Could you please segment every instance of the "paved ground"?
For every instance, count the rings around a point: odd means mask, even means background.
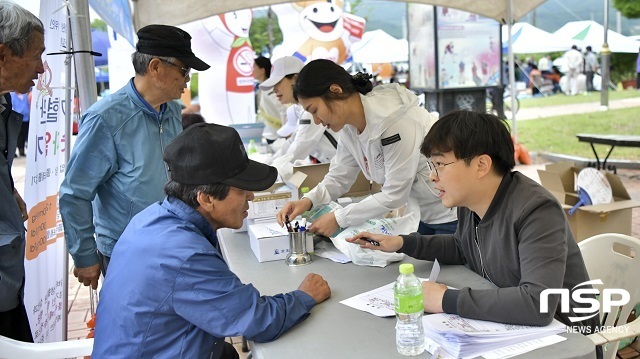
[[[85,323],[90,319],[90,296],[88,288],[80,285],[72,274],[72,267],[69,271],[68,302],[68,339],[77,339],[86,337],[88,330]],[[599,110],[599,103],[581,104],[557,106],[541,108],[522,109],[518,117],[524,120],[573,113],[595,112]],[[632,199],[640,200],[640,170],[621,169],[617,171]],[[12,171],[17,190],[22,194],[24,189],[25,167],[25,157],[15,159]],[[534,164],[527,166],[517,166],[517,170],[538,181],[537,170],[544,168],[544,160],[539,157],[534,157]],[[640,98],[611,101],[609,108],[640,107]],[[632,235],[640,239],[640,208],[634,208],[633,213]],[[240,337],[235,337],[232,341],[243,359],[247,356],[241,350]]]

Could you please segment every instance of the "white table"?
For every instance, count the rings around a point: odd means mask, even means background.
[[[330,299],[314,307],[307,319],[273,342],[269,343],[250,343],[254,358],[291,358],[302,357],[306,359],[349,358],[405,358],[396,352],[395,337],[395,318],[380,318],[368,313],[351,308],[339,303],[346,298],[374,289],[394,281],[398,274],[399,261],[384,268],[357,266],[351,263],[340,264],[313,255],[313,263],[299,267],[288,267],[283,260],[259,263],[251,250],[247,233],[235,233],[228,229],[217,231],[223,254],[232,270],[245,283],[251,283],[264,295],[272,295],[297,289],[304,277],[309,273],[321,274],[328,282],[332,292]],[[561,334],[569,339],[560,343],[527,353],[517,358],[595,358],[595,347],[591,340],[580,334]],[[443,266],[437,281],[453,287],[492,288],[492,284],[463,266]],[[418,276],[428,278],[433,262],[416,260],[407,256],[403,262],[413,263]],[[427,352],[419,357],[430,358]]]

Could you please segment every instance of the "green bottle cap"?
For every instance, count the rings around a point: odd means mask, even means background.
[[[308,193],[310,191],[309,187],[303,187],[299,190],[303,193]]]
[[[399,266],[399,272],[402,274],[410,274],[414,272],[414,268],[413,264],[409,263],[404,263]]]

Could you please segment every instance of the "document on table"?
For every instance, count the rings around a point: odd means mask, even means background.
[[[545,337],[527,341],[504,347],[478,354],[484,359],[506,359],[532,351],[541,348],[567,340],[567,338],[557,335],[552,335]],[[426,337],[425,340],[425,348],[434,358],[443,359],[457,359],[455,357],[444,350],[443,348],[430,338]]]
[[[456,315],[440,313],[427,315],[423,319],[425,336],[435,342],[447,352],[455,357],[461,358],[474,357],[483,353],[500,348],[508,347],[518,344],[524,347],[523,343],[533,340],[539,339],[566,331],[566,326],[555,319],[551,324],[543,327],[508,324],[465,318]],[[503,353],[497,357],[504,357]]]
[[[380,317],[388,317],[395,316],[394,301],[394,282],[378,288],[341,301],[340,303],[356,309],[364,311]],[[436,282],[440,270],[440,266],[437,260],[434,263],[429,279],[419,278],[421,282],[428,281]]]

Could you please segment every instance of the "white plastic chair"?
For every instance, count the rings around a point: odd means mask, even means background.
[[[591,280],[600,279],[604,285],[593,285],[602,293],[603,288],[619,288],[627,290],[630,296],[629,302],[624,306],[612,308],[603,322],[603,311],[600,312],[600,321],[605,328],[617,327],[615,331],[605,331],[587,335],[596,345],[603,345],[605,359],[615,357],[620,340],[640,336],[640,318],[627,323],[628,318],[635,305],[640,302],[640,280],[638,276],[640,272],[640,240],[626,235],[609,233],[594,236],[578,243]],[[602,308],[603,295],[599,295],[600,308]]]
[[[94,339],[85,339],[48,343],[27,343],[0,336],[0,358],[5,359],[13,359],[17,358],[22,359],[55,359],[68,358],[91,355],[94,343]]]

